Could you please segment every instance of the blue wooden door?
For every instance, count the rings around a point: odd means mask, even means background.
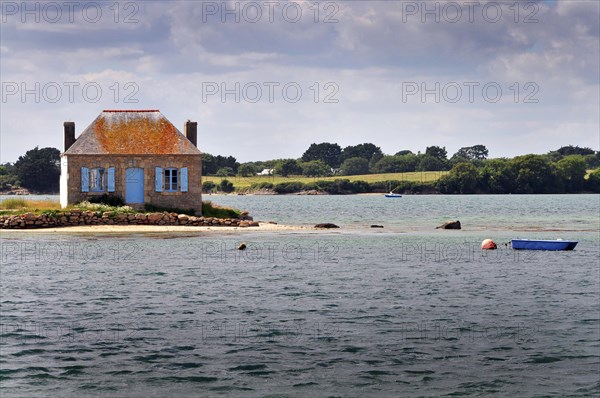
[[[126,184],[125,193],[125,203],[144,203],[144,173],[142,168],[127,168],[126,171],[126,176],[125,180]]]

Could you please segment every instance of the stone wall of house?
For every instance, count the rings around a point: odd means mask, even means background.
[[[74,204],[88,199],[92,196],[98,196],[109,192],[81,192],[81,168],[104,168],[115,167],[115,190],[114,194],[126,198],[125,192],[126,170],[131,167],[144,169],[144,202],[156,206],[196,210],[197,214],[201,214],[202,193],[201,180],[201,155],[68,155],[67,171],[68,169],[67,198],[68,204]],[[188,192],[155,192],[155,167],[170,168],[188,168]]]
[[[184,214],[170,213],[154,213],[116,214],[112,212],[101,212],[74,210],[53,215],[45,214],[37,215],[30,213],[19,215],[0,215],[0,229],[29,229],[88,225],[176,225],[199,226],[215,226],[252,227],[259,226],[258,222],[240,219],[222,219],[218,218],[189,216]]]

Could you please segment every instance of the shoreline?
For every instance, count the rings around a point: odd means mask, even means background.
[[[428,227],[415,228],[405,227],[400,229],[388,226],[384,228],[372,228],[368,225],[354,226],[347,226],[337,229],[317,228],[311,226],[275,224],[260,221],[258,227],[221,226],[162,225],[145,225],[141,224],[117,225],[84,225],[57,227],[17,229],[0,229],[1,236],[30,234],[34,235],[57,234],[84,234],[97,235],[148,234],[201,234],[206,233],[215,234],[262,233],[299,232],[329,234],[349,234],[362,233],[412,235],[442,235],[451,234],[466,236],[473,234],[491,235],[490,233],[506,232],[519,233],[583,233],[596,232],[596,229],[567,229],[527,226],[512,228],[498,228],[482,226],[476,226],[459,230],[432,229]]]
[[[313,227],[275,224],[260,222],[258,227],[217,226],[198,226],[176,225],[87,225],[41,228],[15,229],[3,229],[1,234],[8,233],[32,233],[36,234],[59,233],[113,233],[117,234],[140,233],[159,233],[186,232],[190,233],[211,232],[224,232],[229,233],[236,232],[265,232],[288,231],[316,231],[320,230]]]

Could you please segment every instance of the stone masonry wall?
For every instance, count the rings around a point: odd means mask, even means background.
[[[201,214],[202,193],[201,182],[201,155],[68,155],[68,204],[74,204],[88,199],[93,196],[99,196],[107,192],[81,192],[81,167],[94,168],[100,167],[104,168],[115,167],[115,192],[110,194],[115,194],[125,198],[126,169],[132,167],[144,169],[144,202],[156,206],[196,210],[197,214]],[[188,167],[188,192],[155,192],[155,167],[167,168],[172,167],[177,168]]]
[[[56,216],[46,215],[37,215],[30,213],[19,215],[6,215],[0,216],[0,229],[26,229],[89,225],[176,225],[199,226],[218,226],[251,227],[259,226],[259,222],[237,219],[223,219],[208,217],[198,217],[166,212],[160,213],[115,214],[111,212],[101,212],[74,210],[60,213]]]

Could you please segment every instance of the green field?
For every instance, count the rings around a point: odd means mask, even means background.
[[[202,176],[202,182],[211,181],[217,184],[223,179],[227,179],[233,183],[236,189],[242,189],[258,183],[265,182],[275,184],[296,181],[306,183],[317,181],[341,179],[347,179],[351,181],[361,180],[371,183],[381,181],[395,180],[402,181],[427,182],[435,181],[449,172],[445,171],[425,171],[423,172],[389,173],[383,174],[375,174],[344,176],[316,177],[292,176],[288,177],[274,176],[255,176],[249,177],[233,176],[224,178],[213,176]]]

